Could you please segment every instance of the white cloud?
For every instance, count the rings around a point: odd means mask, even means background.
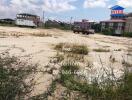
[[[71,10],[75,9],[75,6],[71,5],[70,3],[75,1],[77,0],[43,0],[43,4],[44,4],[42,8],[47,11],[52,12],[59,12],[64,11]]]
[[[132,0],[118,0],[117,3],[117,4],[122,6],[125,7],[132,7]]]
[[[7,16],[11,16],[13,14],[11,13],[10,12],[11,10],[9,5],[5,3],[5,0],[1,0],[0,3],[0,17],[3,18]],[[12,10],[13,13],[15,11],[13,10]],[[9,13],[10,13],[10,14],[9,15]]]
[[[84,3],[84,8],[89,8],[102,7],[106,7],[107,6],[107,2],[110,0],[85,0]]]
[[[34,13],[41,14],[43,10],[49,12],[53,12],[51,13],[66,11],[70,10],[74,10],[75,9],[75,5],[74,7],[71,3],[77,1],[75,0],[1,0],[0,3],[0,17],[6,17],[10,15],[11,16],[16,15],[14,14],[22,12],[29,13]]]

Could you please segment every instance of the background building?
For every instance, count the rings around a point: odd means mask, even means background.
[[[126,32],[127,33],[128,32],[132,32],[132,13],[126,14],[124,12],[124,8],[120,6],[116,5],[117,6],[113,6],[111,9],[110,7],[111,11],[111,16],[110,14],[111,19],[110,20],[102,21],[101,22],[101,31],[106,30],[104,29],[109,29],[113,30],[113,32],[112,30],[113,34],[120,35]]]
[[[125,31],[126,32],[132,32],[132,13],[128,13],[130,14],[127,14],[126,22]]]
[[[114,6],[109,9],[111,9],[111,13],[110,17],[111,15],[111,20],[116,19],[114,20],[119,19],[125,19],[126,17],[125,13],[124,15],[124,9],[126,9],[120,6],[116,5],[117,6]]]
[[[40,17],[36,15],[29,14],[25,13],[20,13],[22,14],[17,14],[16,19],[16,25],[21,26],[25,26],[34,27],[38,27],[40,23]]]
[[[124,13],[124,8],[120,6],[116,5],[117,6],[112,6],[114,7],[110,8],[111,10],[111,16],[110,14],[111,19],[110,20],[102,21],[101,22],[101,30],[103,31],[105,29],[112,29],[114,33],[112,34],[118,34],[119,35],[123,33],[125,29],[125,24],[126,20],[124,19],[126,19],[126,15]]]

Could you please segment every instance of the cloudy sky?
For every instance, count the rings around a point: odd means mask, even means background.
[[[43,14],[43,11],[45,11],[45,15],[47,19],[54,19],[67,21],[70,20],[70,17],[73,17],[74,20],[80,20],[84,18],[86,19],[98,21],[100,20],[109,19],[110,11],[108,8],[114,5],[120,5],[126,8],[125,11],[126,12],[132,12],[132,0],[0,0],[0,18],[15,18],[16,13],[22,13],[24,12],[29,13],[36,14],[40,16],[44,15]]]

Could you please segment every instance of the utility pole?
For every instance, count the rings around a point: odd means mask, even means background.
[[[72,21],[73,17],[71,17],[70,20],[70,28],[72,31]]]
[[[43,11],[43,16],[42,20],[43,22],[42,27],[45,27],[45,19],[44,21],[45,17],[45,11]]]

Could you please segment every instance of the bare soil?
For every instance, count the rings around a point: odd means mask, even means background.
[[[82,44],[88,46],[90,52],[87,58],[88,59],[92,62],[93,62],[94,66],[93,75],[95,74],[100,67],[101,66],[100,61],[100,57],[102,61],[104,65],[104,66],[108,66],[110,61],[108,60],[111,56],[115,59],[116,63],[115,64],[114,71],[117,72],[117,76],[121,74],[120,73],[119,70],[123,68],[122,67],[121,63],[123,59],[125,59],[129,62],[131,62],[132,60],[132,38],[117,37],[100,35],[100,34],[89,35],[75,34],[73,32],[69,31],[64,31],[56,29],[34,29],[28,28],[8,27],[4,27],[0,26],[0,52],[2,52],[9,51],[11,55],[18,56],[22,59],[28,59],[30,63],[35,63],[39,64],[38,69],[44,70],[42,71],[49,70],[49,72],[51,68],[56,67],[55,70],[58,71],[60,67],[61,66],[55,66],[51,64],[51,66],[49,69],[44,66],[47,66],[52,58],[56,56],[57,51],[55,49],[54,51],[54,46],[58,44],[59,43],[67,43]],[[53,79],[54,80],[55,79],[55,75],[48,73],[42,73],[38,72],[34,77],[37,84],[35,87],[35,91],[33,91],[32,95],[36,95],[41,94],[46,91],[47,91],[47,89],[50,85]],[[94,51],[94,49],[98,49],[101,48],[111,50],[108,52],[98,52]]]

